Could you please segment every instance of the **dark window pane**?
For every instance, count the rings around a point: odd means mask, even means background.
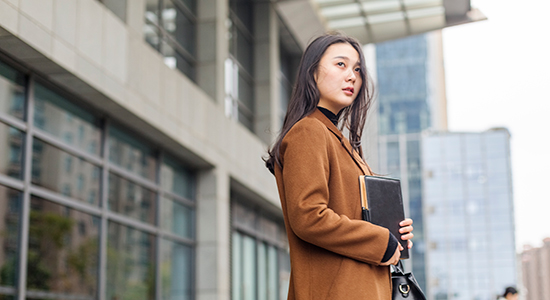
[[[21,179],[23,174],[22,163],[24,144],[25,137],[24,133],[12,127],[10,127],[0,122],[0,159],[3,163],[0,164],[0,173],[7,175],[14,178]]]
[[[237,35],[236,39],[237,45],[237,56],[236,58],[239,62],[249,74],[253,74],[253,46],[251,41],[246,36],[244,32],[237,28],[235,32]]]
[[[23,75],[10,67],[0,62],[0,113],[6,113],[19,119],[23,119],[25,114],[25,98],[24,79]]]
[[[248,0],[231,0],[229,4],[231,9],[236,16],[240,21],[247,29],[251,30],[252,26],[253,18],[253,5],[252,1]]]
[[[63,194],[63,195],[83,201],[93,205],[98,205],[99,201],[98,197],[99,193],[100,180],[98,175],[100,171],[98,167],[82,159],[67,153],[38,139],[33,139],[32,174],[32,183]],[[97,196],[91,198],[92,194]]]
[[[167,198],[163,198],[161,217],[162,222],[161,227],[174,233],[183,237],[192,238],[194,237],[193,231],[193,225],[194,211],[190,208],[178,202],[178,201]]]
[[[91,154],[100,155],[101,131],[99,127],[99,119],[94,116],[85,110],[39,84],[36,84],[35,91],[35,103],[34,120],[35,126],[53,135],[66,143],[79,148]]]
[[[126,22],[126,4],[127,0],[101,0],[108,9],[110,10],[124,22]]]
[[[20,229],[20,217],[22,198],[22,192],[6,187],[0,185],[0,221],[3,227],[0,231],[0,235],[2,239],[2,247],[0,247],[0,286],[15,287],[17,283],[18,253],[19,253],[18,248]]]
[[[107,295],[106,299],[130,299],[134,300],[149,299],[155,299],[155,236],[116,223],[110,222],[108,226],[107,273]]]
[[[99,231],[99,218],[39,198],[33,197],[31,201],[31,206],[29,230],[27,280],[27,288],[31,291],[28,296],[32,296],[32,291],[37,291],[62,294],[69,296],[87,298],[96,297],[97,291]]]
[[[155,172],[156,167],[155,160],[152,149],[135,138],[112,126],[109,131],[109,160],[113,163],[131,172],[153,181],[156,179]]]
[[[159,29],[154,25],[147,21],[146,21],[143,28],[145,38],[146,42],[152,46],[152,47],[158,51],[160,46],[160,36]]]
[[[161,271],[162,293],[163,299],[180,300],[192,300],[192,252],[192,248],[181,244],[166,240],[162,240]]]
[[[145,0],[145,20],[154,24],[159,25],[159,16],[158,18],[159,12],[159,0]]]
[[[196,24],[182,9],[180,4],[178,5],[174,3],[175,1],[167,0],[162,14],[164,28],[175,40],[175,41],[193,56],[196,56]]]
[[[156,209],[155,200],[156,196],[153,192],[134,183],[113,174],[109,174],[109,197],[108,208],[112,211],[126,215],[133,218],[153,224],[155,223],[155,217]]]
[[[195,74],[195,68],[194,64],[187,59],[181,54],[180,54],[176,48],[164,41],[161,44],[161,52],[164,58],[164,62],[169,68],[173,69],[177,68],[179,70],[187,76],[192,80],[195,80],[196,75]]]
[[[194,187],[195,183],[194,174],[190,170],[186,168],[175,160],[167,157],[165,157],[164,161],[161,167],[161,185],[163,189],[174,193],[187,198],[187,199],[192,200],[194,199]]]

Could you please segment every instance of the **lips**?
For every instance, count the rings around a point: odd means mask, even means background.
[[[354,89],[353,87],[346,87],[348,88],[344,88],[343,90],[346,94],[350,95],[353,95]]]

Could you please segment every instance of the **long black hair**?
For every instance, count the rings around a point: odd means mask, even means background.
[[[360,75],[362,79],[362,85],[355,99],[351,105],[341,110],[338,114],[339,118],[343,120],[341,123],[341,131],[345,126],[349,131],[349,140],[352,146],[362,157],[361,148],[361,138],[368,110],[370,106],[373,96],[373,86],[372,81],[368,75],[361,46],[356,39],[337,33],[329,33],[318,37],[309,44],[301,58],[295,85],[293,89],[281,131],[271,149],[268,150],[268,157],[265,162],[267,168],[274,174],[275,164],[282,168],[280,160],[280,147],[283,139],[289,131],[298,121],[311,114],[316,108],[320,99],[320,95],[315,78],[321,58],[329,46],[339,43],[346,43],[350,45],[358,52],[360,60]]]

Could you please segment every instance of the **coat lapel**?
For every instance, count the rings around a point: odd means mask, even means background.
[[[317,108],[311,115],[311,116],[321,121],[327,128],[329,130],[338,138],[341,144],[346,150],[351,157],[362,171],[363,175],[373,175],[370,169],[357,152],[352,150],[353,149],[348,139],[344,137],[340,130]]]

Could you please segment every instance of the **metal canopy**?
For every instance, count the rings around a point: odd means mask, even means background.
[[[276,6],[280,14],[297,38],[302,47],[306,46],[311,38],[326,31],[335,30],[341,31],[356,38],[363,44],[380,42],[399,38],[461,24],[483,20],[487,19],[479,10],[470,8],[470,0],[285,0],[276,2]]]

